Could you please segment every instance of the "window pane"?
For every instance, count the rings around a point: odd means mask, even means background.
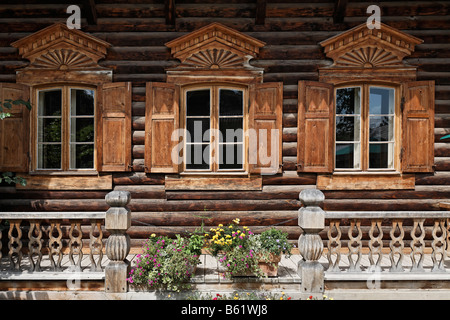
[[[94,118],[71,118],[71,142],[94,142]]]
[[[62,112],[62,89],[54,89],[56,90],[39,91],[38,116],[61,116]]]
[[[71,144],[70,149],[70,159],[71,169],[92,169],[94,166],[94,144]]]
[[[219,116],[243,116],[243,91],[239,90],[225,89],[220,89],[219,92],[220,99],[219,108]]]
[[[188,91],[186,99],[187,99],[186,104],[186,116],[210,116],[210,90],[208,89],[206,90],[202,90]]]
[[[203,169],[207,170],[209,169],[210,155],[210,144],[196,144],[194,145],[190,144],[186,144],[186,169],[190,169],[195,170]]]
[[[370,99],[369,105],[370,103],[369,112],[371,114],[394,114],[394,89],[384,88],[370,87],[370,96],[369,101]]]
[[[370,119],[370,141],[394,141],[394,116],[385,116],[375,117],[371,116]]]
[[[220,137],[220,142],[243,142],[243,118],[219,118],[219,129],[221,134]]]
[[[38,169],[61,169],[61,144],[38,144]]]
[[[242,144],[219,144],[219,169],[243,169],[243,148]]]
[[[38,118],[38,142],[61,142],[61,118]]]
[[[71,89],[71,115],[75,116],[78,115],[94,115],[94,91],[92,90],[75,89]]]
[[[393,168],[393,151],[394,143],[387,143],[385,144],[370,144],[369,149],[369,168],[374,169],[388,169]]]
[[[360,114],[361,88],[357,87],[358,88],[344,88],[336,90],[336,114]]]
[[[336,141],[360,141],[360,116],[336,116]]]
[[[345,169],[355,169],[360,167],[359,159],[360,159],[360,144],[336,144],[336,168]]]
[[[188,118],[186,120],[187,132],[189,133],[186,138],[187,142],[210,142],[210,119],[200,118]]]

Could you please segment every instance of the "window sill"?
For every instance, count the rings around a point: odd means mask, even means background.
[[[35,172],[26,175],[20,174],[21,177],[25,178],[27,182],[26,187],[16,183],[16,188],[19,190],[56,190],[60,191],[75,190],[112,190],[112,174],[100,175],[98,173],[92,174],[81,173],[73,174],[58,172],[59,175],[46,173],[48,174],[39,174]]]
[[[333,174],[319,174],[317,177],[317,188],[321,190],[390,190],[411,189],[415,188],[415,174],[404,174],[392,171],[384,172],[376,171],[378,172],[336,172]]]
[[[262,176],[251,176],[249,177],[247,173],[240,175],[236,175],[236,173],[223,175],[224,174],[207,174],[203,173],[203,175],[195,174],[193,175],[184,173],[179,176],[174,176],[166,175],[165,180],[165,190],[170,191],[193,190],[214,191],[218,191],[222,190],[226,191],[231,190],[235,191],[256,190],[262,190]]]
[[[34,171],[29,173],[30,176],[42,176],[46,175],[49,176],[97,176],[98,172],[94,170],[90,170],[82,171],[84,170],[70,171],[57,171],[37,170],[39,171]]]

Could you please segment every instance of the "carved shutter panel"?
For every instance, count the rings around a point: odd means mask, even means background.
[[[333,171],[334,163],[333,159],[334,141],[334,121],[335,117],[334,96],[334,88],[332,84],[318,82],[304,81],[299,81],[298,92],[298,147],[297,151],[298,171],[305,172],[315,172],[328,173]]]
[[[402,141],[401,160],[403,172],[432,172],[434,161],[434,116],[435,94],[435,86],[434,81],[417,81],[403,84],[403,92],[404,100],[402,103]]]
[[[282,160],[282,115],[283,93],[283,87],[281,82],[272,83],[254,84],[250,86],[250,92],[249,97],[250,101],[249,118],[249,173],[274,174],[281,170]]]
[[[26,106],[20,105],[13,105],[11,109],[4,108],[3,112],[9,112],[11,116],[0,121],[0,171],[5,172],[28,172],[29,165],[28,161],[29,157],[30,131],[29,127],[30,123],[29,119],[30,113]],[[24,85],[13,83],[0,83],[0,101],[3,102],[7,99],[29,101],[29,87]]]
[[[97,132],[98,154],[97,152],[98,171],[109,172],[130,171],[132,167],[132,144],[131,121],[131,106],[132,88],[130,82],[121,82],[119,83],[112,83],[104,84],[100,87],[99,94],[99,99],[100,103]]]
[[[175,131],[179,128],[179,86],[168,83],[154,83],[147,83],[146,90],[146,102],[145,145],[145,168],[146,172],[170,173],[177,173],[181,164],[178,158],[180,155],[179,150],[174,150],[179,143],[178,136]],[[175,141],[172,141],[172,134],[175,134]],[[172,160],[172,151],[176,157]]]

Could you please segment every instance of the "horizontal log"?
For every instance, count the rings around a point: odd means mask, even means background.
[[[450,185],[450,172],[437,172],[433,174],[416,174],[416,185]]]
[[[113,184],[116,185],[157,185],[164,184],[164,175],[160,174],[154,174],[148,175],[144,173],[140,172],[135,173],[134,171],[129,173],[115,173],[113,176]]]
[[[283,175],[263,176],[263,186],[266,185],[315,185],[316,183],[317,175],[312,173],[313,174],[297,174],[297,172],[291,171],[284,171]]]
[[[440,211],[439,202],[442,200],[436,199],[397,199],[393,200],[369,199],[365,200],[359,199],[326,199],[324,203],[324,210],[329,211],[371,211],[375,210],[384,211]]]

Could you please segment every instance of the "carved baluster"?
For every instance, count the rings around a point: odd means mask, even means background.
[[[391,239],[390,244],[390,248],[391,250],[390,255],[391,265],[390,272],[403,272],[404,270],[402,263],[404,256],[404,230],[402,224],[402,220],[396,220],[396,219],[392,221],[392,228],[390,232]],[[398,229],[399,234],[398,236],[394,236]],[[398,255],[397,263],[395,261],[395,256]]]
[[[82,242],[81,221],[77,220],[73,220],[75,221],[71,221],[71,226],[69,232],[69,236],[70,240],[69,245],[69,259],[71,263],[72,266],[75,266],[81,270],[81,263],[83,255],[82,249],[83,245]],[[74,259],[74,255],[78,255],[78,261],[76,264]],[[76,233],[79,235],[75,236],[75,234]]]
[[[29,242],[28,246],[31,271],[35,271],[37,272],[41,271],[40,265],[42,258],[42,231],[40,226],[40,222],[37,220],[30,220],[30,228],[28,234]],[[34,255],[37,255],[36,263],[34,260]]]
[[[20,228],[21,220],[10,220],[10,226],[8,234],[9,240],[8,246],[9,250],[8,254],[10,263],[10,268],[13,270],[19,270],[21,262],[22,256],[22,251],[21,253],[22,245],[22,232]],[[18,236],[14,236],[14,229],[16,230]]]
[[[101,263],[103,256],[103,244],[102,242],[103,234],[101,226],[102,222],[101,220],[92,220],[91,223],[90,236],[90,240],[89,244],[90,250],[91,272],[99,272],[103,271]],[[95,237],[94,235],[96,228],[98,231],[98,237]],[[94,255],[98,255],[97,262],[95,262]]]
[[[127,280],[130,264],[126,258],[130,250],[130,240],[129,236],[126,232],[131,225],[131,211],[125,206],[131,201],[130,193],[126,191],[113,191],[108,194],[105,199],[110,208],[107,210],[105,220],[105,228],[111,233],[106,244],[106,254],[110,261],[105,270],[105,291],[117,293],[122,292],[127,292],[128,288],[128,284]]]
[[[326,270],[329,272],[340,272],[339,264],[341,256],[341,237],[340,220],[331,220],[329,228],[327,233],[328,237],[328,251],[327,256],[329,263],[329,268]],[[332,257],[334,254],[336,257],[334,263]],[[333,237],[333,232],[334,230],[337,236]]]
[[[381,227],[382,219],[376,219],[371,222],[371,228],[369,232],[369,259],[372,268],[374,267],[376,271],[381,268],[382,252],[383,245],[382,241],[383,233]],[[374,261],[374,255],[378,255],[377,262]],[[378,229],[378,236],[373,236]]]
[[[361,251],[362,247],[362,241],[361,243],[362,236],[361,225],[361,221],[357,220],[352,220],[350,223],[350,227],[348,231],[348,238],[349,236],[348,246],[349,250],[348,255],[349,265],[350,263],[349,270],[351,272],[360,272],[361,270],[360,264],[362,255]],[[357,233],[355,237],[352,235],[356,227]],[[353,260],[353,255],[357,255],[356,260]]]
[[[0,265],[1,267],[2,256],[3,258],[2,253],[2,240],[3,226],[0,226]],[[0,218],[0,225],[2,221]]]
[[[49,243],[49,257],[53,271],[62,271],[61,262],[63,257],[62,250],[62,233],[60,224],[60,221],[56,220],[50,220]],[[57,256],[57,261],[54,260],[54,256]],[[57,236],[54,235],[56,230]]]
[[[302,296],[306,298],[310,296],[321,297],[324,289],[324,273],[323,266],[318,262],[323,252],[323,243],[321,238],[319,232],[323,230],[325,225],[325,217],[324,212],[320,207],[323,203],[325,199],[324,195],[320,190],[314,189],[302,190],[299,197],[303,205],[299,210],[298,217],[298,223],[303,232],[299,238],[298,243],[299,251],[303,258],[299,263],[298,268],[298,273],[301,278],[301,290]]]
[[[433,240],[431,245],[433,250],[431,258],[432,258],[433,264],[432,272],[445,272],[444,264],[445,252],[446,232],[445,223],[445,219],[441,219],[439,220],[435,220],[433,230],[432,229]],[[439,233],[442,235],[438,236],[438,234]]]
[[[412,240],[410,245],[412,250],[411,255],[412,265],[411,272],[424,272],[423,265],[424,255],[425,241],[424,243],[425,234],[424,223],[425,219],[414,219],[414,224],[411,233]],[[418,261],[416,261],[416,254],[420,257]],[[415,235],[419,232],[418,236]]]
[[[447,257],[450,256],[450,219],[446,219],[446,253]]]

